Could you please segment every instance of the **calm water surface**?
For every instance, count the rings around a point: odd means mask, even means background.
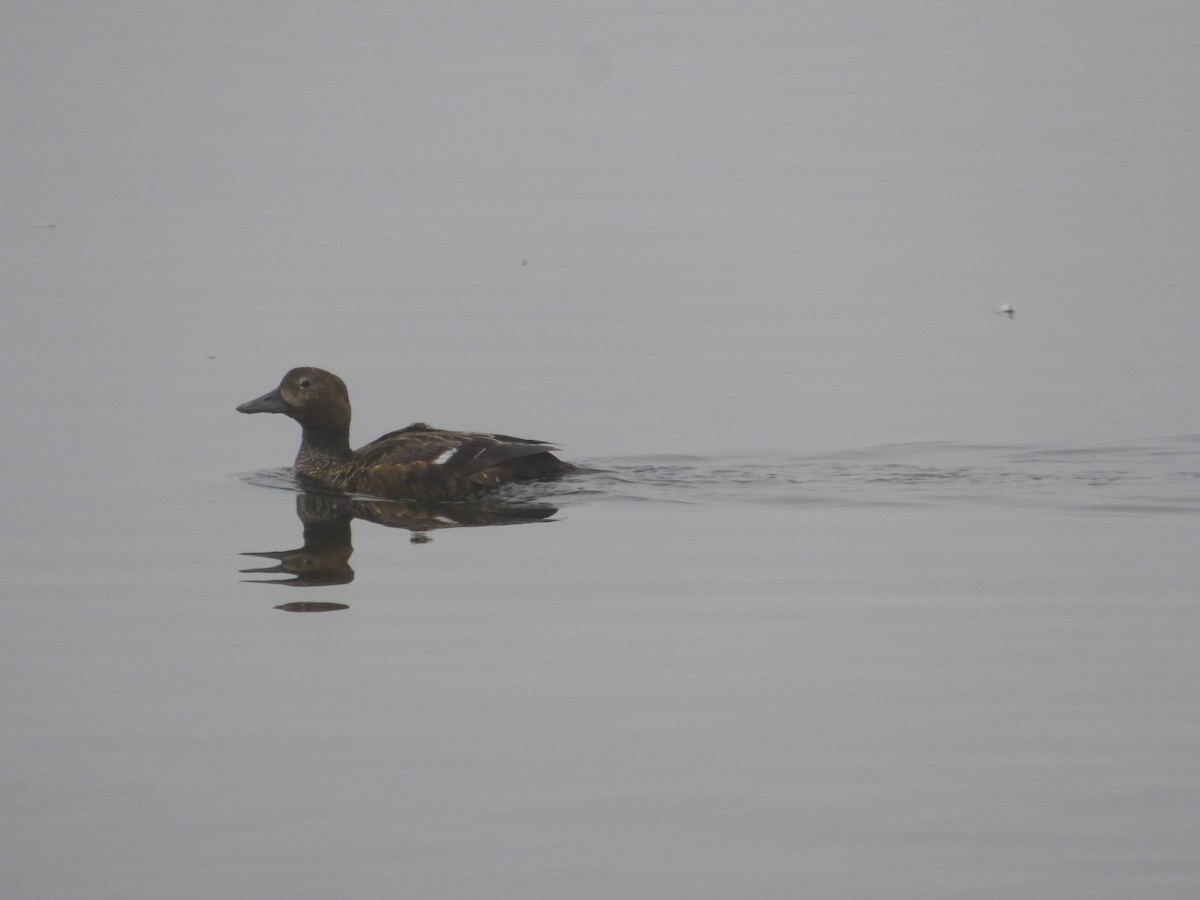
[[[1200,438],[1181,436],[1076,450],[909,444],[795,458],[646,457],[587,460],[597,471],[557,485],[505,494],[500,505],[437,511],[300,494],[287,468],[172,484],[167,505],[154,487],[127,484],[80,499],[74,519],[38,513],[6,543],[3,631],[5,845],[8,892],[19,897],[611,897],[616,896],[1187,897],[1200,877],[1193,841],[1200,824],[1200,689],[1197,539],[1200,535]]]

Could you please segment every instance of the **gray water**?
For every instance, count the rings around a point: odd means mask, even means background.
[[[452,528],[453,508],[427,528],[373,503],[354,520],[330,498],[300,495],[286,468],[96,489],[70,507],[31,513],[6,541],[3,617],[5,880],[13,897],[582,896],[1187,897],[1200,877],[1194,838],[1200,823],[1197,539],[1200,535],[1200,438],[1192,436],[1086,448],[1043,449],[914,444],[800,458],[643,457],[584,460],[596,470],[555,485],[506,492],[499,506],[553,515],[532,523]],[[340,519],[352,544],[305,539],[305,525]]]
[[[1200,825],[1200,481],[1197,212],[1200,13],[1187,4],[755,4],[438,4],[349,3],[10,5],[0,32],[5,151],[0,157],[0,410],[5,418],[0,506],[0,895],[17,898],[985,898],[1194,898]],[[295,365],[324,365],[349,383],[357,444],[414,420],[553,440],[587,472],[555,484],[508,489],[486,503],[439,508],[304,493],[289,469],[299,435],[289,420],[233,412]]]

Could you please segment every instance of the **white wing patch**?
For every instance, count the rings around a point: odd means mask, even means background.
[[[443,465],[449,461],[454,456],[458,449],[459,448],[452,448],[444,451],[431,461],[438,465]]]

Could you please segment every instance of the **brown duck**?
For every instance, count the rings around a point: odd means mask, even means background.
[[[558,449],[544,442],[496,434],[441,430],[419,422],[389,433],[352,452],[349,442],[351,408],[346,386],[338,376],[318,368],[305,367],[289,370],[276,390],[236,407],[242,413],[282,413],[296,420],[303,427],[301,445],[294,465],[300,477],[326,487],[395,499],[435,501],[461,500],[481,491],[511,482],[549,480],[577,470],[575,466],[557,459],[550,451]]]

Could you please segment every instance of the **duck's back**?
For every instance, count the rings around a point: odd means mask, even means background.
[[[558,459],[549,451],[557,449],[545,442],[496,434],[450,431],[417,423],[384,435],[354,452],[354,474],[348,486],[353,490],[385,497],[417,497],[452,500],[468,496],[477,490],[496,487],[504,483],[551,479],[576,471],[575,467]]]

